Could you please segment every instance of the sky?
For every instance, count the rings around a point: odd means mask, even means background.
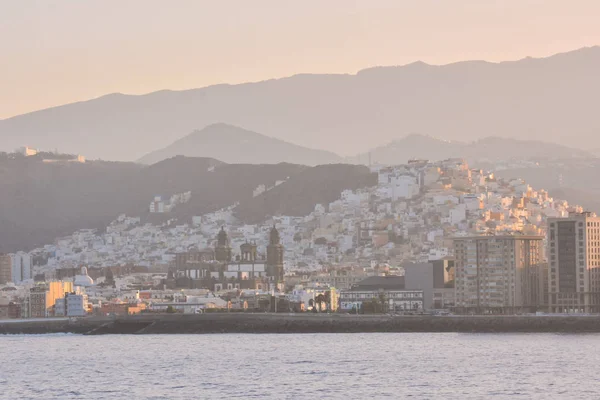
[[[110,93],[141,94],[164,89],[181,90],[221,83],[240,83],[288,76],[298,73],[354,73],[369,66],[402,65],[419,60],[432,64],[441,64],[474,59],[493,61],[516,60],[527,56],[542,57],[600,43],[600,1],[594,0],[240,0],[179,0],[175,2],[152,0],[20,0],[16,1],[0,0],[0,119],[58,105],[94,98]]]

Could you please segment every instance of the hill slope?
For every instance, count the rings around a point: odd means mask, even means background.
[[[192,216],[208,213],[239,202],[242,212],[239,217],[244,221],[253,221],[278,213],[295,213],[313,209],[316,203],[326,204],[339,196],[342,190],[372,183],[364,177],[369,175],[368,168],[349,165],[310,167],[286,163],[265,165],[227,164],[208,158],[176,157],[148,166],[132,163],[102,162],[98,161],[81,164],[48,164],[34,159],[2,160],[0,166],[0,253],[28,249],[52,242],[58,237],[70,234],[77,229],[88,228],[102,229],[121,213],[142,217],[143,222],[159,222],[176,217],[180,223],[190,223]],[[188,191],[192,192],[191,200],[168,214],[149,214],[148,207],[155,195],[166,197]],[[278,181],[286,181],[282,186],[302,189],[307,195],[280,197],[277,191],[267,191],[262,197],[269,207],[266,211],[261,202],[257,203],[252,193],[260,184],[271,188]]]
[[[474,61],[438,66],[416,63],[400,67],[371,68],[352,75],[299,75],[288,78],[241,85],[220,85],[185,91],[162,91],[139,96],[117,94],[31,113],[0,121],[0,141],[2,148],[11,150],[22,145],[82,154],[88,157],[118,160],[135,160],[150,152],[168,145],[194,130],[218,122],[229,123],[303,146],[320,148],[346,155],[356,154],[411,132],[423,133],[448,140],[472,141],[488,136],[542,140],[583,148],[600,148],[600,120],[597,116],[596,97],[600,89],[600,47],[592,47],[541,59],[525,59],[513,62],[493,63]]]
[[[226,124],[212,124],[199,131],[195,131],[164,148],[153,152],[141,158],[139,162],[146,164],[151,164],[178,155],[182,155],[190,157],[213,157],[228,163],[267,164],[273,164],[284,162],[313,166],[340,162],[341,158],[333,153],[320,150],[315,150],[295,145],[254,132]]]
[[[279,185],[266,193],[243,202],[236,209],[236,216],[242,220],[251,223],[258,223],[267,217],[280,214],[281,215],[304,216],[313,211],[316,204],[326,205],[340,198],[340,193],[348,188],[352,190],[377,185],[377,175],[370,172],[367,167],[339,164],[336,165],[324,165],[304,170],[296,175],[291,179]]]

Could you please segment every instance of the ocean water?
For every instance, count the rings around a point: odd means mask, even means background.
[[[436,399],[600,399],[600,335],[512,334],[434,334],[368,333],[364,334],[261,334],[110,336],[36,335],[0,336],[0,398],[5,399],[364,399]]]

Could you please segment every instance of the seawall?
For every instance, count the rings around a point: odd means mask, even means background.
[[[0,320],[0,334],[28,334],[71,333],[92,335],[111,334],[200,334],[223,333],[341,333],[378,332],[470,332],[474,333],[515,332],[594,333],[600,333],[600,316],[408,316],[366,315],[263,314],[215,313],[196,315],[142,315],[116,318],[100,317],[91,317],[75,319]]]

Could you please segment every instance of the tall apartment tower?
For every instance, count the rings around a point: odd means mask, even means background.
[[[550,312],[566,313],[600,312],[600,219],[593,213],[572,214],[567,218],[548,218],[548,253],[550,266],[549,279],[549,306]]]
[[[8,255],[0,252],[0,285],[3,285],[7,283],[12,281],[12,258]]]
[[[477,236],[456,238],[454,242],[455,252],[455,304],[458,311],[467,312],[484,312],[513,313],[520,310],[529,311],[541,309],[546,310],[547,304],[547,265],[544,261],[543,236],[509,235],[501,236]]]
[[[24,252],[18,252],[11,255],[11,271],[12,281],[17,284],[27,280],[33,279],[33,268],[32,257],[28,254]]]

